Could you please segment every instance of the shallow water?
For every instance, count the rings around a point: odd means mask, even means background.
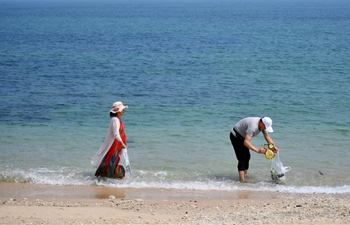
[[[115,187],[148,187],[203,190],[252,190],[261,189],[297,193],[346,193],[350,191],[350,174],[348,170],[350,135],[349,103],[350,59],[349,39],[350,35],[350,4],[346,1],[288,1],[283,3],[275,1],[259,2],[255,1],[166,3],[162,2],[107,2],[100,4],[82,2],[70,3],[21,3],[1,2],[0,69],[0,180],[58,185],[99,185]],[[292,167],[283,185],[272,184],[270,176],[270,161],[253,152],[247,185],[239,185],[236,168],[237,162],[228,136],[231,128],[237,121],[246,116],[269,116],[274,120],[272,138],[281,151],[280,156],[284,165]],[[123,118],[126,130],[133,177],[122,181],[96,179],[89,160],[103,142],[109,123],[108,113],[113,102],[119,100],[129,106]],[[258,148],[265,143],[261,134],[252,141]]]

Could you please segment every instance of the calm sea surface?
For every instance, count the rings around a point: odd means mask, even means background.
[[[97,1],[58,2],[10,1],[0,0],[0,180],[55,185],[101,185],[113,187],[146,187],[206,190],[259,190],[301,193],[350,193],[350,87],[350,2],[345,0],[227,1]],[[238,120],[248,116],[270,116],[274,121],[272,137],[278,147],[283,164],[292,168],[286,175],[286,182],[282,185],[272,184],[270,176],[270,161],[253,152],[247,184],[241,186],[238,181],[237,163],[229,138],[230,129]],[[102,143],[109,125],[109,111],[114,101],[121,101],[130,107],[123,116],[133,177],[123,180],[96,180],[90,160]],[[261,134],[253,139],[254,146],[262,147],[264,140]]]

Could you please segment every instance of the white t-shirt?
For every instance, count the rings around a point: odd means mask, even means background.
[[[248,117],[241,120],[234,125],[234,129],[243,137],[245,137],[247,134],[250,138],[251,137],[257,136],[260,133],[259,124],[260,117]]]

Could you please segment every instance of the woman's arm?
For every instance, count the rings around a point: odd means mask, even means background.
[[[114,119],[113,117],[113,134],[116,140],[120,142],[124,149],[125,147],[126,149],[126,146],[122,140],[119,132],[120,128],[120,123],[119,119],[115,117]]]

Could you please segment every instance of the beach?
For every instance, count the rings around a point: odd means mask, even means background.
[[[344,0],[323,1],[287,0],[212,1],[196,0],[176,1],[154,0],[100,1],[88,0],[71,1],[1,0],[0,5],[0,170],[0,224],[209,224],[288,224],[350,224],[350,173],[349,169],[350,147],[350,60],[350,1]],[[237,159],[229,137],[234,125],[244,117],[266,117],[273,119],[272,141],[279,149],[279,156],[284,167],[291,167],[291,171],[285,173],[282,184],[271,179],[271,162],[262,155],[252,152],[245,184],[240,184],[237,169]],[[96,168],[91,165],[91,160],[104,142],[110,121],[109,111],[118,100],[129,107],[122,116],[132,174],[121,180],[95,177]],[[261,133],[252,139],[252,144],[258,149],[267,142]]]
[[[1,203],[0,210],[0,224],[318,224],[350,224],[350,194],[295,194],[240,191],[234,192],[156,189],[135,189],[129,188],[123,189],[102,187],[74,186],[53,186],[0,182],[0,199]]]

